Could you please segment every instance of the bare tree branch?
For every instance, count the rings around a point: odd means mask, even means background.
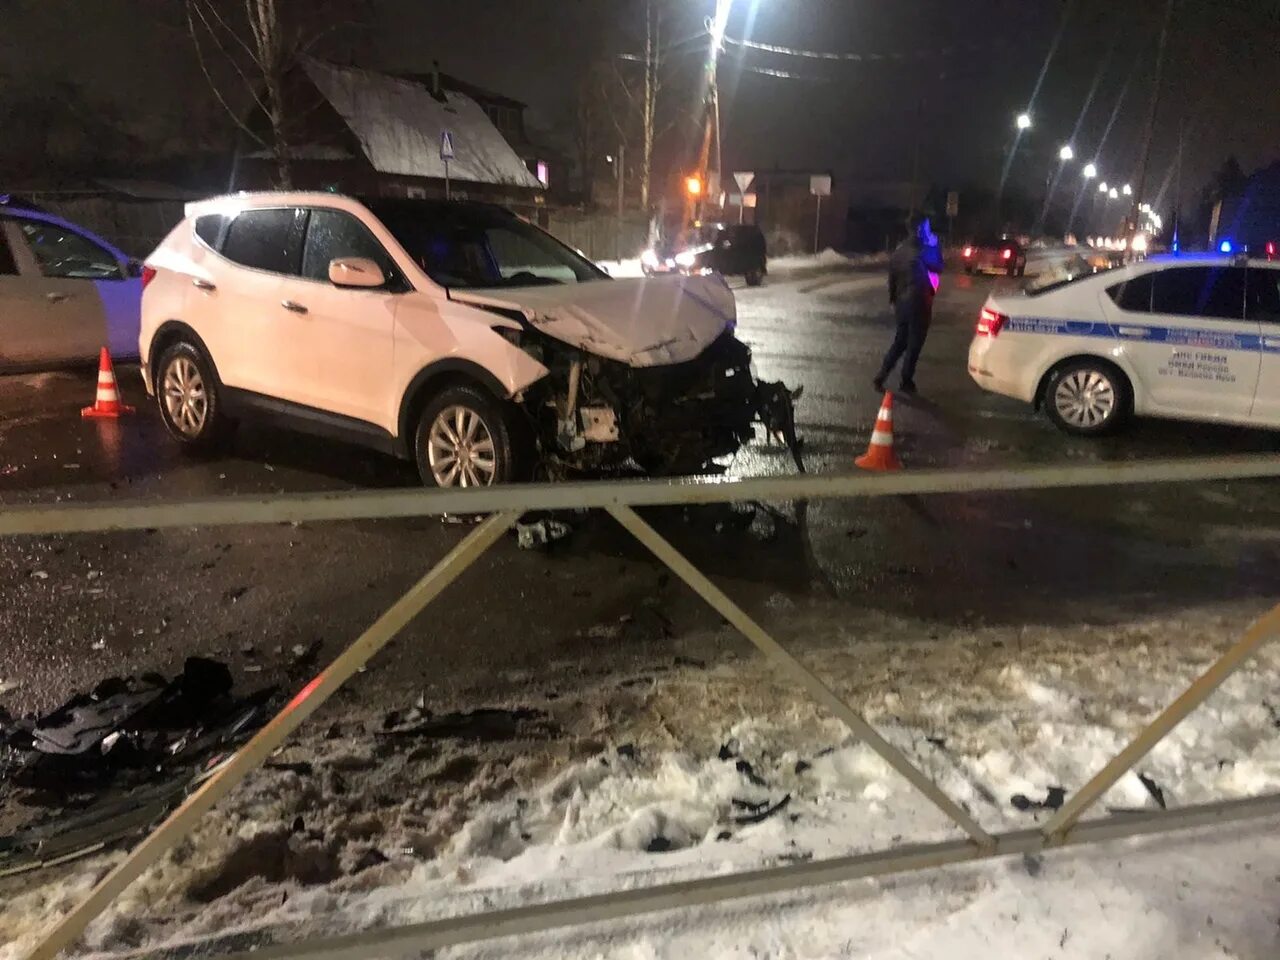
[[[268,146],[267,141],[250,128],[226,100],[222,93],[219,85],[214,79],[209,71],[191,14],[192,6],[188,4],[187,11],[188,25],[195,50],[197,63],[209,86],[215,98],[238,128],[254,140],[264,147]]]

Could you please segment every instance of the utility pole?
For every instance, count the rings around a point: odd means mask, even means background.
[[[1175,0],[1167,0],[1162,25],[1156,61],[1153,93],[1149,112],[1145,126],[1138,179],[1133,196],[1126,233],[1131,245],[1140,222],[1139,213],[1139,206],[1145,194],[1151,149],[1162,88],[1162,76],[1173,9]]]
[[[655,134],[656,106],[658,87],[660,24],[656,19],[652,0],[646,0],[645,81],[643,107],[643,154],[641,160],[640,200],[643,209],[648,212],[652,165],[652,157]]]

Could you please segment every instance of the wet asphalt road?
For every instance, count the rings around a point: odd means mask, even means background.
[[[1242,599],[1261,603],[1276,593],[1280,521],[1273,482],[813,503],[799,525],[794,504],[778,505],[781,515],[717,509],[653,511],[649,519],[779,635],[803,649],[804,633],[789,629],[787,610],[802,602],[847,626],[868,610],[898,616],[905,624],[1106,621]],[[418,520],[10,539],[0,543],[0,682],[18,683],[0,702],[15,712],[47,706],[112,674],[172,669],[192,652],[224,658],[244,681],[296,685],[311,667],[294,653],[317,644],[320,663],[335,654],[464,534],[460,526]],[[500,544],[378,658],[345,695],[360,704],[402,706],[412,691],[424,690],[441,709],[566,691],[592,677],[649,671],[679,655],[709,663],[741,647],[710,613],[606,519],[578,518],[573,537],[546,553],[518,551],[513,540]],[[416,483],[411,467],[362,450],[245,426],[227,454],[211,460],[183,456],[168,442],[133,368],[120,369],[124,395],[140,409],[120,422],[81,421],[78,412],[94,392],[92,371],[0,378],[0,504],[159,498],[400,486]],[[948,276],[917,380],[924,396],[895,410],[900,454],[910,468],[995,466],[1275,451],[1272,433],[1145,421],[1106,441],[1070,440],[1024,406],[977,390],[964,369],[975,316],[993,281]],[[798,416],[812,471],[846,471],[865,447],[880,400],[869,381],[892,331],[881,274],[846,272],[775,277],[761,290],[739,290],[740,335],[751,344],[760,376],[806,387]],[[786,451],[758,444],[739,454],[730,472],[751,475],[790,471]]]

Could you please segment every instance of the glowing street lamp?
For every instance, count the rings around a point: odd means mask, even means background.
[[[1031,128],[1033,124],[1032,119],[1029,113],[1023,112],[1016,117],[1015,124],[1017,129],[1021,131],[1025,131]]]
[[[1065,163],[1071,161],[1074,157],[1074,150],[1070,144],[1064,144],[1059,152],[1059,159]]]
[[[1110,189],[1106,181],[1102,181],[1099,185],[1098,189],[1100,193],[1106,194]]]
[[[1123,195],[1128,196],[1132,196],[1133,192],[1131,185],[1125,184],[1122,189]]]
[[[685,181],[686,192],[692,197],[697,197],[701,196],[703,188],[702,180],[697,176],[688,176]]]
[[[1097,166],[1091,162],[1086,165],[1083,169],[1082,174],[1084,178],[1089,179],[1097,177],[1098,173]]]
[[[1108,195],[1110,199],[1114,200],[1119,198],[1119,191],[1115,188],[1111,188]]]

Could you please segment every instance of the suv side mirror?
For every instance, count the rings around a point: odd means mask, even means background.
[[[381,268],[371,259],[360,257],[341,257],[330,261],[328,273],[330,282],[336,286],[351,288],[376,288],[386,285],[386,278]]]

